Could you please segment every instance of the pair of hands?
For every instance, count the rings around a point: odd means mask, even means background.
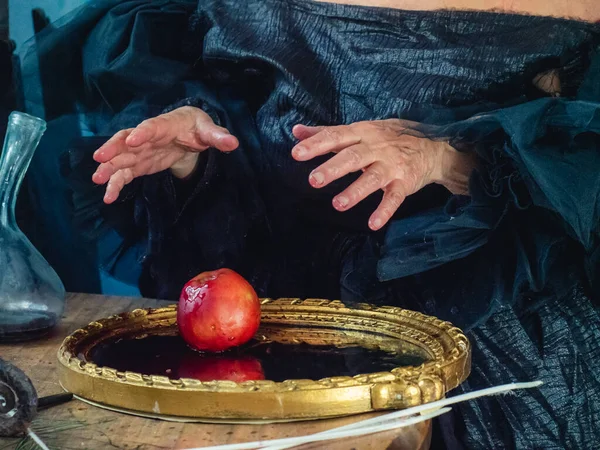
[[[368,220],[371,230],[378,230],[388,222],[406,198],[432,182],[442,184],[455,194],[466,194],[468,179],[474,164],[470,157],[454,150],[449,144],[402,133],[411,123],[395,119],[328,127],[310,127],[297,124],[291,132],[299,141],[290,153],[296,161],[308,161],[318,156],[333,153],[333,157],[311,172],[308,182],[315,188],[321,188],[351,173],[362,171],[362,175],[342,192],[334,197],[332,202],[335,209],[342,211],[350,209],[371,194],[381,189],[384,193],[381,203]],[[100,163],[93,177],[95,184],[107,184],[104,202],[109,204],[115,201],[123,187],[135,178],[170,169],[175,176],[182,179],[189,177],[197,167],[200,153],[209,148],[215,148],[223,152],[230,152],[238,147],[239,141],[224,128],[217,126],[205,112],[195,107],[184,107],[145,121],[135,128],[120,131],[94,153],[94,159]]]

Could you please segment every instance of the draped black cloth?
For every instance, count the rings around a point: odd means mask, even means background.
[[[304,0],[219,0],[198,2],[129,0],[96,4],[38,40],[36,57],[56,62],[54,95],[73,98],[72,112],[81,113],[96,137],[79,139],[65,156],[64,171],[72,186],[73,204],[82,232],[100,244],[99,264],[123,280],[138,280],[143,295],[175,300],[185,280],[202,271],[227,266],[243,274],[263,296],[325,297],[401,306],[441,317],[467,330],[474,347],[472,377],[455,392],[521,380],[541,379],[546,383],[538,390],[458,405],[436,428],[436,443],[451,448],[587,448],[600,437],[600,321],[598,315],[600,179],[600,119],[599,26],[569,20],[482,12],[439,11],[419,12],[316,3]],[[461,151],[477,152],[482,165],[470,179],[471,197],[452,196],[439,186],[430,186],[409,198],[386,228],[376,234],[368,230],[366,221],[381,197],[375,194],[348,213],[335,212],[330,199],[355,178],[349,177],[319,191],[308,186],[308,173],[326,158],[300,164],[291,158],[293,124],[332,125],[398,117],[423,123],[418,131],[434,139],[447,138]],[[205,168],[192,180],[181,183],[165,172],[133,181],[116,206],[102,206],[103,189],[92,185],[92,152],[114,132],[181,105],[199,106],[240,139],[240,149],[226,155],[209,149]],[[549,71],[560,79],[560,97],[549,95],[533,83],[536,76]]]

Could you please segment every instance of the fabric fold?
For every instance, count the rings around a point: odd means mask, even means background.
[[[585,251],[590,284],[597,286],[600,267],[594,266],[594,256],[598,250],[600,234],[600,176],[597,169],[600,165],[600,102],[547,98],[483,114],[442,127],[421,127],[418,131],[436,139],[448,139],[462,149],[474,152],[480,157],[481,165],[470,181],[470,198],[452,198],[445,207],[392,223],[387,233],[378,270],[379,279],[385,281],[427,271],[453,260],[465,257],[486,244],[504,220],[515,236],[521,236],[518,253],[527,267],[538,266],[538,270],[530,273],[530,287],[535,290],[543,288],[547,273],[546,262],[561,257],[559,252],[550,251],[553,242],[564,241],[567,246],[567,235]],[[537,252],[531,252],[536,229],[542,235],[547,224],[555,222],[555,229]],[[545,224],[541,217],[548,217]]]
[[[75,115],[97,139],[74,142],[64,163],[72,186],[72,214],[80,218],[79,233],[103,230],[94,241],[102,251],[97,263],[119,278],[137,282],[145,296],[176,300],[184,282],[201,271],[227,266],[244,275],[262,296],[341,298],[345,302],[361,301],[418,310],[465,328],[474,344],[473,374],[466,386],[475,388],[527,378],[542,378],[547,384],[526,398],[492,398],[456,407],[457,427],[443,431],[449,443],[453,435],[468,448],[582,448],[600,434],[597,421],[582,419],[581,404],[600,404],[597,349],[599,234],[598,83],[600,26],[555,18],[463,11],[404,11],[298,0],[214,0],[198,2],[129,0],[102,3],[83,11],[77,20],[39,39],[36,48],[47,61],[60,56],[44,87],[56,87],[54,99],[74,99],[55,114]],[[373,234],[366,223],[382,197],[378,192],[345,213],[335,211],[330,201],[356,178],[348,176],[322,189],[312,189],[307,176],[329,156],[306,163],[296,162],[289,153],[296,142],[291,130],[296,123],[327,126],[391,118],[423,122],[414,132],[435,139],[448,139],[460,151],[476,152],[482,164],[470,180],[471,197],[452,196],[440,186],[429,186],[406,200],[387,229]],[[116,131],[185,104],[203,108],[240,140],[240,148],[229,155],[209,150],[206,166],[192,187],[179,184],[165,172],[134,181],[118,204],[104,208],[101,189],[91,182],[93,150]],[[561,98],[534,85],[535,77],[553,71],[561,78]],[[490,422],[507,424],[507,428],[491,427]]]

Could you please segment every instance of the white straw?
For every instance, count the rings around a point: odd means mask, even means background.
[[[43,441],[38,437],[36,433],[31,430],[31,428],[27,428],[27,433],[32,440],[43,450],[49,450],[49,449]]]
[[[347,437],[373,433],[378,431],[362,431],[383,428],[379,431],[417,423],[427,417],[434,417],[447,411],[448,409],[439,410],[429,414],[423,414],[418,417],[401,421],[402,425],[380,425],[383,423],[432,410],[445,407],[449,405],[482,397],[505,393],[515,390],[533,388],[542,385],[543,381],[532,381],[534,382],[511,383],[475,391],[406,409],[387,414],[374,418],[361,421],[308,436],[264,441],[188,449],[189,450],[247,450],[260,448],[264,450],[280,450],[311,442],[336,438],[341,432],[343,437]],[[346,432],[352,432],[353,429],[355,434],[342,434]]]
[[[543,381],[532,381],[534,382],[513,383],[502,385],[492,387],[467,393],[433,402],[382,415],[377,417],[360,421],[340,427],[335,428],[315,434],[318,435],[358,428],[394,420],[413,415],[465,401],[485,396],[496,395],[514,390],[532,388],[542,385]],[[262,450],[284,450],[292,446],[272,446],[266,447]]]
[[[266,447],[261,447],[261,450],[282,450],[291,448],[306,443],[318,441],[322,436],[331,439],[332,434],[337,434],[349,432],[352,433],[352,429],[360,432],[360,435],[373,434],[377,428],[381,432],[391,425],[390,429],[401,428],[413,424],[428,420],[451,410],[451,408],[447,407],[409,418],[402,418],[386,420],[377,424],[365,426],[353,424],[350,426],[339,427],[307,436],[308,439],[304,442],[284,445],[270,445]],[[396,424],[399,426],[393,426],[392,424]],[[348,437],[349,435],[344,436]]]
[[[394,423],[369,427],[362,427],[357,429],[338,432],[320,433],[311,435],[271,440],[234,444],[188,449],[189,450],[243,450],[264,449],[266,444],[275,445],[284,445],[293,447],[309,443],[350,437],[376,433],[404,427],[434,418],[451,410],[451,408],[444,408],[433,412]]]

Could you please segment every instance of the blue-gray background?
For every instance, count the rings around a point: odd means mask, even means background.
[[[93,249],[73,245],[69,211],[64,201],[65,187],[58,178],[58,156],[69,140],[83,133],[78,125],[68,121],[55,123],[49,127],[34,157],[28,173],[26,188],[31,196],[33,214],[26,217],[33,223],[22,224],[29,237],[58,272],[69,291],[97,292],[119,295],[140,295],[137,287],[123,284],[97,269]],[[9,37],[15,42],[17,55],[34,33],[32,9],[41,8],[52,23],[90,0],[83,0],[0,0],[0,33],[6,29],[6,5],[8,1],[8,21]],[[44,113],[27,108],[27,112],[42,115]],[[57,199],[55,201],[40,201],[41,198]],[[21,195],[26,195],[25,190]]]

